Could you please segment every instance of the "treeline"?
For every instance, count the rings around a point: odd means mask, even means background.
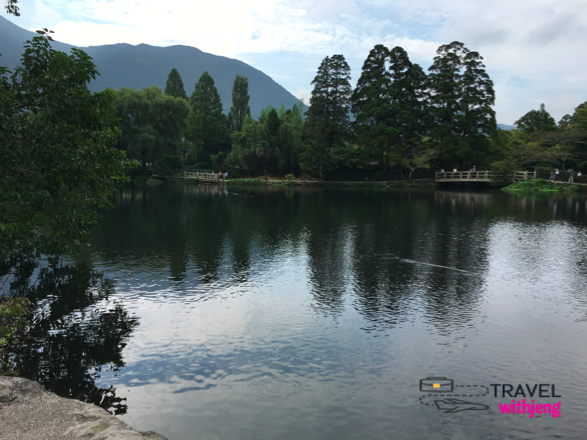
[[[540,177],[547,178],[553,169],[558,168],[563,174],[572,169],[576,171],[587,170],[587,102],[583,102],[576,107],[572,115],[568,114],[562,117],[558,123],[546,110],[543,103],[538,110],[531,110],[515,122],[518,129],[510,131],[499,131],[498,135],[494,141],[495,148],[503,158],[493,164],[494,169],[506,172],[513,170],[538,170]]]
[[[515,123],[518,129],[510,132],[497,129],[494,110],[495,92],[479,53],[468,49],[459,41],[440,47],[428,72],[410,60],[406,51],[400,47],[389,49],[383,45],[374,46],[365,61],[355,90],[350,85],[351,71],[343,55],[334,55],[323,60],[314,79],[309,111],[303,116],[304,106],[301,102],[290,109],[267,107],[256,120],[250,117],[248,79],[237,75],[233,87],[231,107],[227,117],[212,77],[206,72],[201,76],[189,99],[176,68],[170,72],[164,93],[157,85],[140,91],[122,88],[116,92],[116,112],[121,121],[122,135],[117,146],[143,165],[143,173],[149,165],[155,173],[167,175],[183,168],[213,168],[217,171],[228,171],[231,177],[270,175],[278,176],[307,174],[322,179],[352,179],[358,176],[411,178],[438,169],[496,168],[502,171],[557,166],[561,168],[584,166],[587,124],[583,104],[577,108],[574,115],[567,115],[557,125],[544,108],[531,111]]]
[[[118,148],[126,151],[129,158],[138,160],[142,165],[142,172],[146,173],[149,165],[156,174],[168,175],[185,167],[230,171],[232,176],[258,175],[265,174],[279,175],[299,173],[299,156],[302,148],[303,104],[295,104],[292,109],[285,109],[283,105],[278,109],[269,106],[263,110],[257,120],[251,118],[247,78],[237,75],[235,79],[232,94],[232,105],[227,117],[223,112],[223,105],[212,77],[206,71],[200,77],[191,96],[187,96],[180,74],[175,68],[170,72],[164,93],[160,87],[154,86],[139,91],[127,88],[114,91],[116,113],[121,122],[122,135],[118,143]]]

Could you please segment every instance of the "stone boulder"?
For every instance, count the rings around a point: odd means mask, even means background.
[[[63,398],[46,391],[37,383],[26,379],[15,377],[0,377],[0,439],[7,440],[31,440],[74,439],[101,440],[117,439],[122,440],[142,440],[146,439],[159,440],[167,440],[162,436],[153,432],[139,432],[132,429],[127,425],[105,410],[97,406],[72,399]]]

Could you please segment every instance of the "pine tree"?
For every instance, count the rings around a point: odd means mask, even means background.
[[[334,55],[324,59],[318,69],[317,74],[312,83],[314,87],[310,101],[310,108],[307,113],[307,120],[304,125],[306,140],[304,151],[301,156],[302,166],[305,170],[316,173],[322,182],[325,173],[331,166],[333,162],[333,149],[343,145],[348,135],[349,127],[349,118],[350,100],[352,92],[350,84],[350,69],[343,55]]]
[[[166,81],[165,95],[183,98],[188,101],[187,95],[185,91],[183,82],[181,77],[179,73],[176,68],[172,68],[168,76],[167,83]]]
[[[280,174],[280,170],[283,166],[283,158],[281,152],[281,147],[280,130],[281,122],[279,118],[278,113],[275,108],[272,108],[268,116],[266,124],[266,136],[269,146],[269,156],[272,160],[273,170],[276,174]]]
[[[400,163],[409,168],[414,152],[420,144],[420,138],[424,129],[423,121],[426,108],[425,98],[426,76],[419,65],[411,63],[405,50],[399,46],[390,51],[384,45],[377,45],[370,52],[363,66],[363,71],[353,95],[353,111],[356,116],[355,124],[357,135],[357,141],[370,160],[374,159],[387,168],[391,162]],[[388,63],[390,69],[385,69]]]
[[[281,122],[278,115],[277,111],[273,108],[272,108],[268,116],[267,125],[270,133],[272,137],[277,137],[279,130],[279,129]]]
[[[492,107],[495,103],[495,94],[492,81],[486,71],[483,63],[483,59],[478,52],[469,51],[464,58],[463,91],[462,103],[464,114],[464,121],[461,133],[468,143],[473,153],[472,157],[476,162],[485,155],[490,147],[490,139],[495,138],[497,131],[495,112]]]
[[[389,49],[383,45],[377,45],[370,52],[364,63],[361,76],[352,95],[352,111],[355,115],[355,129],[357,136],[357,142],[362,148],[368,160],[376,159],[380,165],[388,166],[390,158],[390,148],[392,143],[391,110],[391,99],[390,95],[391,83],[386,67],[386,63],[389,58]]]
[[[439,48],[430,69],[429,82],[431,111],[434,117],[434,127],[430,134],[439,144],[441,155],[441,162],[454,164],[459,163],[461,168],[483,155],[489,145],[489,139],[496,134],[495,112],[491,108],[496,100],[492,82],[486,72],[479,53],[470,51],[460,42],[455,41]]]
[[[230,141],[227,119],[222,112],[222,103],[213,79],[206,70],[202,75],[196,84],[195,89],[190,98],[191,110],[188,120],[188,137],[197,147],[197,161],[203,163],[209,163],[212,161],[211,157],[217,155],[220,151],[228,149]]]
[[[333,129],[330,134],[331,142],[330,146],[333,147],[338,143],[342,142],[348,133],[350,123],[349,116],[351,101],[352,89],[350,85],[350,69],[343,55],[333,55],[330,60],[331,70],[330,76],[331,82],[331,120],[336,124],[331,127]]]
[[[195,89],[190,98],[190,102],[192,109],[195,113],[202,113],[209,116],[221,116],[223,109],[222,102],[214,81],[206,70],[201,76],[195,86]]]
[[[429,122],[427,95],[427,76],[419,65],[411,62],[406,51],[398,46],[391,50],[389,56],[389,75],[391,83],[389,95],[391,104],[391,113],[390,117],[391,127],[391,137],[393,145],[392,158],[400,158],[401,167],[409,169],[410,177],[415,168],[428,168],[429,160],[433,155],[432,150],[421,141]]]
[[[245,118],[248,112],[250,112],[249,103],[250,96],[248,92],[248,78],[237,75],[235,79],[232,91],[232,106],[230,112],[233,131],[241,131],[244,123]]]

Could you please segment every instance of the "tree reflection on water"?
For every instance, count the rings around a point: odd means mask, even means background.
[[[0,294],[15,297],[26,297],[38,307],[31,321],[30,330],[12,344],[8,352],[3,354],[5,366],[10,361],[9,373],[37,381],[45,388],[61,396],[73,398],[98,405],[117,415],[125,414],[127,410],[126,399],[117,397],[115,387],[101,388],[95,384],[103,371],[118,371],[125,365],[122,356],[126,341],[139,323],[138,318],[129,314],[124,306],[109,299],[114,290],[115,283],[86,264],[64,265],[53,259],[40,268],[38,262],[23,260],[17,267],[16,271],[4,277],[3,289]]]

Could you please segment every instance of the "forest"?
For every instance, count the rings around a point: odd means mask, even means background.
[[[115,91],[116,113],[121,122],[122,135],[117,146],[143,165],[137,172],[168,175],[186,168],[212,169],[229,173],[230,177],[287,176],[304,175],[326,180],[392,180],[427,176],[440,168],[466,170],[474,166],[480,169],[514,170],[587,169],[585,143],[587,139],[587,107],[584,102],[557,123],[542,105],[520,117],[514,130],[508,131],[497,128],[494,109],[495,91],[480,54],[465,47],[463,43],[455,42],[440,47],[428,72],[410,61],[407,51],[400,47],[389,49],[383,45],[376,45],[367,56],[355,88],[351,87],[351,71],[343,55],[326,56],[318,68],[308,111],[302,102],[290,108],[267,106],[255,121],[250,114],[247,78],[237,75],[234,82],[231,107],[226,115],[213,78],[205,71],[188,98],[179,71],[171,69],[164,91],[155,86],[138,91],[124,88]]]

